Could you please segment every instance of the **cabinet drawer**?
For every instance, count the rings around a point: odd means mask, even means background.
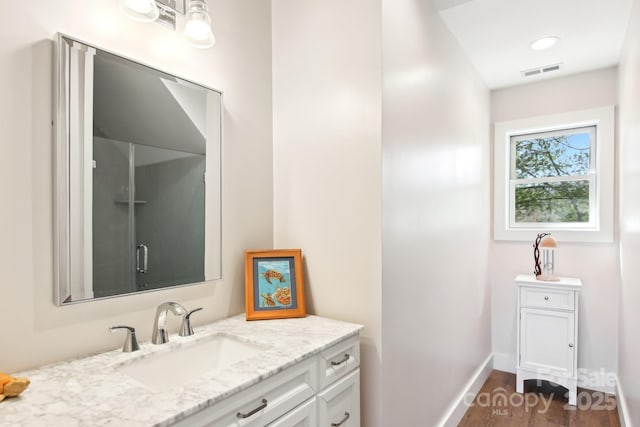
[[[331,384],[352,370],[359,366],[360,355],[359,344],[359,337],[355,336],[339,343],[321,352],[318,358],[319,380],[320,390]]]
[[[521,303],[523,307],[545,308],[565,310],[575,310],[575,292],[570,290],[561,290],[542,288],[532,288],[524,287],[520,289]]]
[[[318,426],[323,427],[360,427],[359,392],[359,368],[355,371],[340,379],[328,388],[319,394],[317,399],[318,413]]]
[[[317,417],[316,398],[314,397],[308,401],[281,417],[273,423],[268,425],[267,427],[317,427]]]
[[[182,427],[188,426],[199,427],[205,426],[212,427],[236,427],[240,426],[263,427],[277,419],[313,396],[317,387],[317,375],[316,358],[312,357],[245,390],[199,412],[175,424]]]

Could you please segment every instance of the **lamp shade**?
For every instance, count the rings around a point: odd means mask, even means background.
[[[551,236],[547,236],[541,241],[540,246],[540,247],[545,248],[556,248],[558,247],[557,243]]]

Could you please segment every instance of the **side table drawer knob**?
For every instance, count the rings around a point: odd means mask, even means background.
[[[547,302],[549,300],[549,296],[545,296],[544,298]]]

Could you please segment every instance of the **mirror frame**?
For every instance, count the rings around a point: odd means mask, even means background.
[[[202,284],[222,279],[222,157],[224,128],[223,123],[223,92],[114,52],[98,47],[74,37],[61,33],[57,33],[55,39],[54,70],[54,169],[53,205],[54,223],[54,304],[61,306],[140,294]],[[69,122],[71,114],[67,64],[68,59],[66,46],[77,42],[88,49],[99,50],[167,75],[218,94],[219,98],[219,113],[217,119],[219,134],[212,151],[206,151],[205,194],[205,280],[201,282],[189,283],[153,289],[148,289],[101,297],[66,301],[71,295],[72,260],[74,253],[78,252],[73,243],[74,237],[71,215],[72,192],[77,190],[71,188],[71,169],[73,165],[70,159],[70,141]],[[93,138],[93,126],[85,126],[83,121],[80,125],[83,134],[82,139]],[[92,228],[92,222],[86,223],[83,218],[76,227]],[[84,277],[83,286],[87,287],[87,277]],[[93,277],[91,277],[91,289],[93,286]],[[91,109],[94,102],[91,98]]]

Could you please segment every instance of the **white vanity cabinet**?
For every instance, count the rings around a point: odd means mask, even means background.
[[[318,425],[317,420],[317,409],[316,400],[315,397],[297,407],[275,421],[267,426],[269,427],[315,427]]]
[[[317,394],[318,427],[360,427],[359,368],[359,340],[351,338],[329,348],[321,353],[318,357],[319,377],[321,391]]]
[[[186,427],[222,427],[239,426],[264,427],[293,409],[315,395],[317,386],[316,367],[315,358],[310,358],[293,366],[246,389],[175,424],[175,426]]]
[[[516,392],[522,393],[524,389],[524,381],[530,379],[547,380],[565,387],[569,390],[569,404],[575,405],[577,396],[578,312],[578,298],[582,284],[579,278],[561,278],[557,282],[539,281],[532,275],[518,275],[515,281],[518,289],[517,368]]]
[[[360,423],[359,405],[359,336],[353,336],[334,345],[256,384],[174,424],[181,427],[241,427],[328,427],[332,426],[359,427]]]
[[[359,411],[359,368],[341,379],[325,390],[318,394],[317,400],[318,412],[318,426],[347,427],[355,427],[360,426]]]
[[[209,426],[262,427],[358,427],[360,423],[359,402],[359,335],[362,325],[311,315],[300,318],[276,319],[265,321],[247,321],[244,313],[198,327],[193,336],[185,337],[174,334],[166,344],[141,343],[139,350],[131,353],[123,352],[120,346],[115,350],[18,373],[14,376],[31,378],[33,384],[39,384],[1,408],[0,425],[17,426],[52,424],[69,424],[72,420],[81,425],[125,425],[129,427]],[[41,403],[56,401],[56,414],[51,413],[50,406]],[[162,379],[156,383],[147,383],[148,377]],[[236,359],[237,355],[246,351],[245,358]],[[191,351],[206,348],[205,353]],[[204,373],[199,363],[204,361]],[[209,362],[214,365],[207,371]]]

